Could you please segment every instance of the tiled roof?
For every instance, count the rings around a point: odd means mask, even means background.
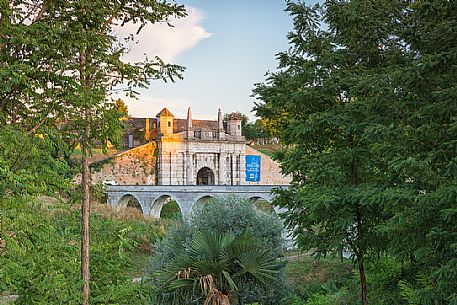
[[[192,120],[192,129],[195,130],[201,129],[214,130],[218,130],[217,121],[209,120]],[[187,126],[187,119],[183,119],[173,118],[173,132],[178,133],[186,130]],[[146,124],[145,123],[146,118],[136,118],[130,117],[129,121],[134,129],[144,129]],[[157,129],[157,124],[158,118],[149,118],[149,125],[150,133]],[[225,128],[225,121],[224,126]]]
[[[156,117],[165,116],[169,116],[174,117],[174,116],[167,108],[163,108],[156,116]]]
[[[207,120],[192,120],[192,129],[202,129],[217,130],[217,121]],[[173,125],[174,124],[173,132],[176,133],[181,132],[186,130],[187,124],[187,120],[185,119],[174,119]]]

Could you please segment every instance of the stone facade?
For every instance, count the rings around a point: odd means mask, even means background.
[[[260,171],[261,173],[259,182],[246,182],[246,184],[251,185],[289,185],[293,178],[289,176],[285,176],[281,174],[281,168],[280,164],[272,159],[268,156],[253,148],[247,145],[246,148],[246,155],[253,155],[260,156],[261,160],[260,165]]]
[[[246,145],[245,139],[242,135],[240,118],[235,115],[230,115],[227,122],[222,122],[222,115],[219,111],[217,120],[193,120],[190,108],[186,119],[176,119],[168,109],[164,108],[155,118],[136,118],[132,121],[140,129],[146,130],[145,134],[148,142],[140,146],[137,140],[133,143],[135,147],[105,160],[99,160],[92,164],[92,183],[103,183],[123,185],[267,185],[288,185],[292,178],[282,176],[280,165],[268,156]],[[260,156],[260,182],[246,182],[246,155],[253,155]],[[76,177],[76,182],[81,177]]]
[[[157,154],[155,141],[147,144],[128,150],[105,160],[96,162],[91,165],[91,173],[92,183],[107,183],[127,185],[156,185],[156,166]]]
[[[241,133],[241,119],[235,116],[230,116],[225,128],[222,119],[222,114],[219,110],[217,123],[213,124],[199,125],[195,124],[189,107],[185,128],[181,131],[173,126],[175,121],[174,117],[168,109],[164,108],[157,116],[158,134],[157,138],[158,152],[158,185],[240,185],[245,183],[245,162],[246,142]]]

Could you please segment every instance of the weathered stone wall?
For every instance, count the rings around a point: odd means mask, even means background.
[[[156,165],[157,155],[155,142],[151,142],[124,152],[103,161],[100,161],[91,165],[92,183],[113,182],[120,185],[156,185]]]
[[[248,185],[289,185],[292,179],[290,176],[283,176],[281,172],[281,168],[279,163],[275,161],[270,157],[251,147],[246,144],[246,155],[255,155],[261,157],[261,162],[260,169],[261,175],[260,182],[244,182]]]
[[[292,177],[282,175],[280,165],[268,156],[249,146],[245,146],[245,154],[239,150],[245,145],[224,143],[187,143],[187,145],[179,141],[175,143],[167,143],[170,147],[164,150],[173,151],[171,165],[167,166],[162,174],[169,179],[170,173],[174,172],[176,176],[187,182],[163,183],[164,184],[195,184],[195,175],[199,168],[205,166],[215,170],[215,184],[232,184],[231,171],[235,170],[234,184],[261,185],[289,185]],[[147,144],[134,148],[91,165],[92,184],[105,182],[123,185],[157,185],[157,151],[155,141]],[[257,155],[261,157],[261,182],[245,182],[245,155]],[[190,151],[199,151],[187,156],[184,146]],[[75,177],[75,182],[79,182],[81,177]],[[163,160],[166,164],[170,160]]]
[[[214,175],[214,184],[219,185],[240,185],[244,184],[245,178],[245,155],[245,143],[244,138],[238,138],[227,135],[225,139],[200,139],[192,137],[188,137],[184,132],[178,134],[162,135],[158,141],[158,185],[193,185],[197,184],[196,178],[199,170],[205,167],[210,168]]]

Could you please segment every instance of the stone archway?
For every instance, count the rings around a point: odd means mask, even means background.
[[[160,211],[160,219],[169,219],[173,220],[182,219],[183,217],[182,213],[181,208],[177,202],[177,201],[171,198],[170,199],[170,200],[162,206],[162,208]]]
[[[168,204],[173,203],[171,204],[176,204],[179,211],[179,217],[183,217],[181,216],[183,215],[181,206],[178,201],[174,198],[168,195],[164,194],[153,200],[150,212],[150,216],[154,218],[160,218],[163,207]]]
[[[197,174],[197,180],[196,178],[197,185],[215,185],[215,176],[213,171],[208,167],[204,167],[200,169]]]
[[[270,201],[265,198],[259,196],[255,196],[250,198],[249,199],[252,205],[253,204],[256,209],[266,212],[271,213],[275,213],[275,211],[274,207]]]
[[[138,199],[134,196],[130,194],[124,194],[119,200],[117,206],[123,208],[131,208],[136,209],[143,214],[143,209]]]
[[[197,199],[194,203],[192,207],[191,212],[192,213],[203,208],[205,208],[203,207],[212,201],[210,200],[214,200],[216,198],[210,195],[206,195]]]

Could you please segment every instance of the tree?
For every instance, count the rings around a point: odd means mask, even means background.
[[[455,304],[457,300],[457,266],[455,245],[457,241],[456,234],[456,215],[457,173],[456,169],[457,107],[455,100],[457,77],[457,60],[454,55],[457,51],[455,41],[457,37],[452,29],[457,26],[457,4],[453,1],[436,1],[432,2],[412,1],[404,18],[402,35],[411,60],[404,66],[395,70],[391,75],[397,86],[396,94],[398,98],[390,100],[388,105],[396,114],[396,122],[387,122],[381,128],[392,136],[379,138],[379,151],[388,161],[387,171],[395,181],[396,189],[403,189],[399,203],[391,206],[394,215],[383,228],[391,238],[390,251],[411,275],[402,279],[403,294],[410,304]]]
[[[278,124],[286,148],[278,157],[287,173],[294,174],[293,186],[287,191],[282,191],[276,203],[287,208],[286,221],[295,230],[299,245],[305,248],[317,247],[317,253],[327,253],[348,246],[354,255],[360,272],[363,305],[367,303],[367,289],[364,283],[364,261],[383,253],[394,258],[403,267],[399,299],[407,300],[411,304],[452,304],[456,302],[455,233],[456,162],[455,157],[457,107],[455,103],[456,63],[455,52],[456,3],[447,1],[424,2],[420,1],[326,1],[324,6],[307,7],[299,3],[289,2],[288,9],[294,18],[295,31],[289,34],[292,47],[290,52],[279,53],[279,72],[270,73],[266,83],[257,85],[254,90],[261,102],[256,104],[257,115]],[[326,27],[319,26],[325,20]]]
[[[249,119],[248,119],[247,115],[244,114],[238,111],[234,113],[237,114],[241,119],[242,127],[243,127],[247,124]],[[223,116],[223,121],[228,121],[229,117],[230,117],[231,113],[225,113]]]
[[[129,114],[127,105],[125,104],[123,100],[119,98],[115,102],[116,109],[122,116],[122,118],[127,118]]]
[[[280,266],[272,254],[270,250],[260,247],[249,231],[247,227],[241,235],[236,236],[229,233],[222,233],[215,231],[198,231],[193,234],[191,248],[178,249],[179,255],[170,261],[165,270],[159,271],[158,281],[162,291],[161,300],[164,304],[188,304],[190,300],[200,300],[206,304],[216,304],[221,305],[238,304],[237,293],[238,288],[253,281],[263,284],[270,282],[275,282],[279,272]]]
[[[324,5],[307,6],[299,2],[288,1],[287,10],[293,18],[294,30],[288,36],[291,46],[289,52],[278,53],[279,71],[269,74],[266,83],[256,84],[254,93],[260,101],[255,106],[256,115],[276,123],[285,149],[277,156],[285,173],[293,175],[293,181],[289,190],[281,190],[274,203],[289,210],[285,213],[285,222],[295,233],[299,247],[306,249],[314,249],[319,256],[340,252],[347,248],[351,251],[360,276],[361,300],[364,305],[368,303],[365,269],[365,260],[371,256],[375,257],[387,249],[387,235],[376,229],[392,215],[383,206],[384,201],[391,203],[396,196],[395,190],[385,191],[385,187],[395,185],[386,171],[386,160],[380,155],[373,156],[373,150],[378,148],[376,132],[386,121],[391,122],[395,119],[396,112],[389,112],[388,101],[397,91],[389,75],[394,67],[401,67],[407,60],[399,33],[407,3],[399,1],[352,1],[348,2],[326,1]]]
[[[67,191],[70,187],[70,182],[68,178],[69,169],[66,163],[59,158],[56,158],[52,155],[55,149],[54,144],[49,138],[40,137],[26,133],[19,129],[15,129],[10,126],[6,125],[0,127],[0,198],[5,199],[9,197],[17,195],[38,194],[44,194],[52,196],[56,193]]]
[[[2,83],[2,101],[0,105],[2,120],[9,124],[22,124],[33,132],[46,120],[61,121],[69,138],[76,140],[81,144],[82,158],[82,259],[81,270],[83,281],[83,304],[89,304],[89,190],[90,176],[88,158],[92,144],[98,139],[105,144],[121,125],[117,117],[113,117],[113,102],[108,100],[108,93],[118,85],[126,84],[129,95],[135,95],[133,87],[146,87],[151,79],[173,80],[184,70],[178,66],[165,64],[158,58],[137,63],[122,62],[121,57],[127,50],[126,42],[113,35],[112,26],[124,26],[130,22],[138,24],[138,33],[147,23],[166,22],[170,16],[181,17],[186,15],[183,6],[162,1],[84,1],[44,1],[37,3],[33,1],[1,1],[1,14],[0,45],[2,60],[2,76],[7,81]]]
[[[270,132],[263,123],[262,119],[258,119],[253,123],[248,123],[244,126],[243,130],[243,134],[247,140],[267,139],[271,138],[271,134]]]

